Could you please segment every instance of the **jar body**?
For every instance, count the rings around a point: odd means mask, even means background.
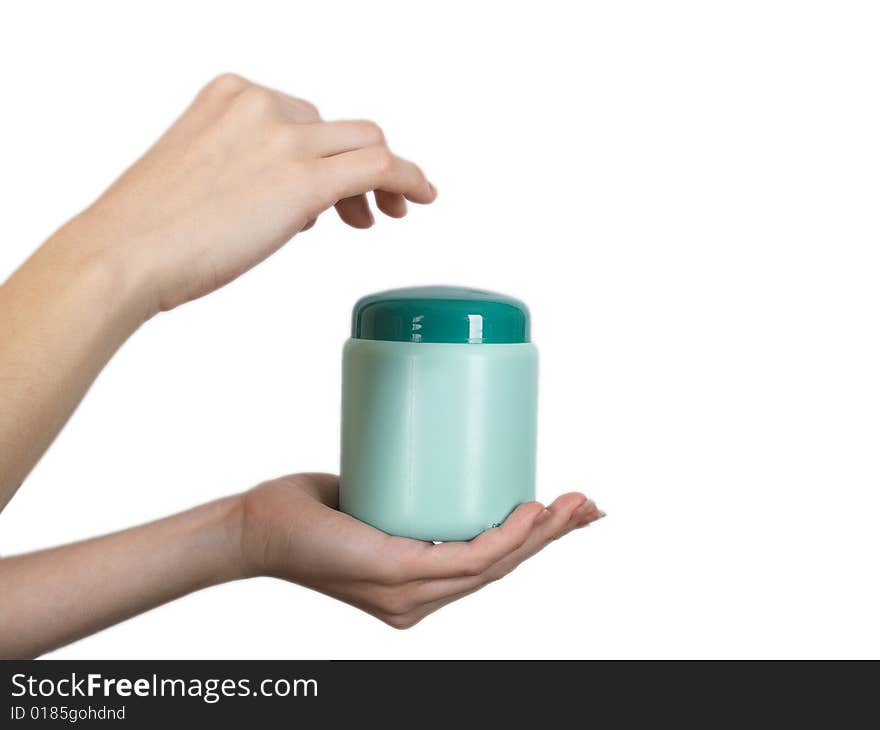
[[[502,522],[517,505],[535,499],[536,405],[537,395],[537,349],[530,343],[496,344],[426,343],[348,339],[343,352],[342,437],[340,509],[389,534],[434,541],[469,540],[486,529]]]

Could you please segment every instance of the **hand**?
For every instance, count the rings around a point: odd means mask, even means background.
[[[0,288],[0,510],[5,506],[116,349],[149,317],[218,288],[263,260],[299,231],[309,227],[323,210],[335,204],[341,217],[353,227],[368,227],[373,219],[364,193],[373,189],[377,207],[394,218],[406,214],[406,200],[430,204],[437,193],[418,168],[391,153],[377,124],[363,121],[323,122],[312,104],[250,83],[231,74],[211,81],[157,143],[88,208],[50,237]]]
[[[243,495],[240,538],[245,575],[272,575],[307,586],[355,606],[397,628],[408,628],[443,606],[505,576],[553,540],[605,516],[582,493],[568,493],[558,498],[546,509],[536,501],[518,506],[501,526],[487,531],[470,541],[435,544],[388,535],[338,511],[338,478],[327,474],[299,474],[266,482]]]
[[[94,205],[69,224],[77,244],[90,258],[105,257],[133,272],[148,314],[171,308],[223,286],[273,253],[295,234],[311,226],[322,211],[335,204],[341,219],[357,228],[367,228],[374,222],[364,193],[374,190],[376,206],[390,217],[406,215],[406,199],[418,203],[432,203],[437,193],[417,166],[392,154],[378,125],[368,121],[322,121],[313,104],[264,88],[233,75],[223,75],[209,83],[161,139],[108,189]]]

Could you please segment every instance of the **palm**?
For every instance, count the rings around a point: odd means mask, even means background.
[[[546,510],[538,503],[521,504],[500,527],[489,530],[469,542],[454,542],[437,545],[388,535],[338,511],[338,478],[327,474],[296,474],[265,483],[246,494],[242,546],[244,557],[254,573],[274,575],[313,588],[358,607],[396,627],[407,628],[444,605],[502,577],[553,540],[602,516],[593,503],[577,492],[558,497]]]

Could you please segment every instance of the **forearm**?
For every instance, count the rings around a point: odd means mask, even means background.
[[[0,560],[0,658],[18,658],[35,656],[196,590],[243,576],[240,546],[240,497],[228,497],[158,521],[106,536],[56,548]]]
[[[107,254],[109,241],[96,240],[104,234],[79,216],[51,238],[0,287],[0,511],[9,500],[70,416],[97,375],[116,350],[150,313],[130,265]]]

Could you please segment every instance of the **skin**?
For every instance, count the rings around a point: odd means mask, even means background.
[[[0,288],[0,509],[5,507],[117,348],[152,316],[214,291],[265,259],[332,207],[350,227],[365,228],[373,224],[368,192],[376,208],[394,219],[406,215],[407,203],[431,204],[437,191],[417,166],[392,154],[378,125],[368,121],[323,121],[314,105],[227,74],[212,80],[156,144],[89,207],[56,232]],[[257,576],[273,576],[307,586],[359,608],[397,628],[408,628],[444,605],[502,577],[554,539],[604,516],[582,493],[564,494],[546,508],[538,503],[521,504],[503,524],[466,543],[433,544],[389,536],[337,511],[338,478],[323,473],[287,476],[155,522],[84,542],[0,560],[0,658],[35,656],[188,593],[217,583]]]

